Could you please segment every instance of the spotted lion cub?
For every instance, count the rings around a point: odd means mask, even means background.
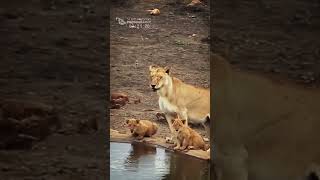
[[[147,120],[146,120],[128,119],[126,122],[133,136],[137,136],[137,139],[141,140],[142,139],[145,137],[150,137],[156,133],[158,129],[158,125],[157,124]]]
[[[176,141],[175,144],[174,150],[184,150],[188,151],[188,150],[192,149],[196,150],[201,149],[205,151],[206,151],[209,149],[209,145],[205,144],[204,140],[201,135],[194,130],[189,127],[185,124],[186,120],[182,120],[179,118],[177,118],[172,120],[172,125],[175,131],[176,136],[175,141]]]

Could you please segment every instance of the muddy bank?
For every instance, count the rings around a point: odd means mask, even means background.
[[[137,142],[142,142],[147,144],[159,146],[171,151],[173,151],[173,150],[171,146],[172,146],[172,144],[168,144],[165,139],[157,137],[153,137],[149,138],[147,137],[140,141],[135,139],[136,138],[132,137],[130,133],[118,133],[120,132],[112,129],[110,129],[110,141],[113,142],[124,142],[128,143]],[[174,151],[176,153],[181,153],[187,155],[204,160],[210,160],[210,152],[208,152],[201,150],[189,150],[188,152],[178,151]]]

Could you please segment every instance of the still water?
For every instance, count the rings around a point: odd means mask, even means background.
[[[171,152],[164,149],[151,146],[140,143],[135,143],[131,144],[127,143],[110,143],[110,176],[111,180],[210,180],[209,172],[210,168],[209,165],[210,163],[206,161],[197,159],[189,156]]]

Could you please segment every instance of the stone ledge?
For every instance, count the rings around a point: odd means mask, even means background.
[[[138,142],[146,143],[147,144],[159,146],[164,148],[168,150],[187,155],[200,159],[205,160],[210,160],[210,153],[206,151],[200,150],[189,150],[188,152],[178,151],[174,151],[171,147],[170,148],[171,144],[166,143],[165,139],[161,138],[153,137],[146,137],[142,140],[137,140],[129,134],[123,134],[118,132],[118,131],[111,129],[110,130],[110,142],[121,142],[125,143]]]

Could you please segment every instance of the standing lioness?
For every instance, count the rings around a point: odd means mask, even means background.
[[[202,124],[209,134],[208,127],[204,124],[210,117],[210,90],[202,88],[195,87],[191,85],[183,83],[182,81],[177,78],[170,76],[169,72],[169,68],[165,67],[165,68],[153,66],[149,66],[149,71],[150,69],[151,84],[150,84],[153,91],[157,92],[159,96],[159,104],[160,110],[164,112],[172,134],[174,131],[172,125],[172,120],[177,112],[179,117],[186,120],[186,125],[188,125],[188,122],[195,124]]]

